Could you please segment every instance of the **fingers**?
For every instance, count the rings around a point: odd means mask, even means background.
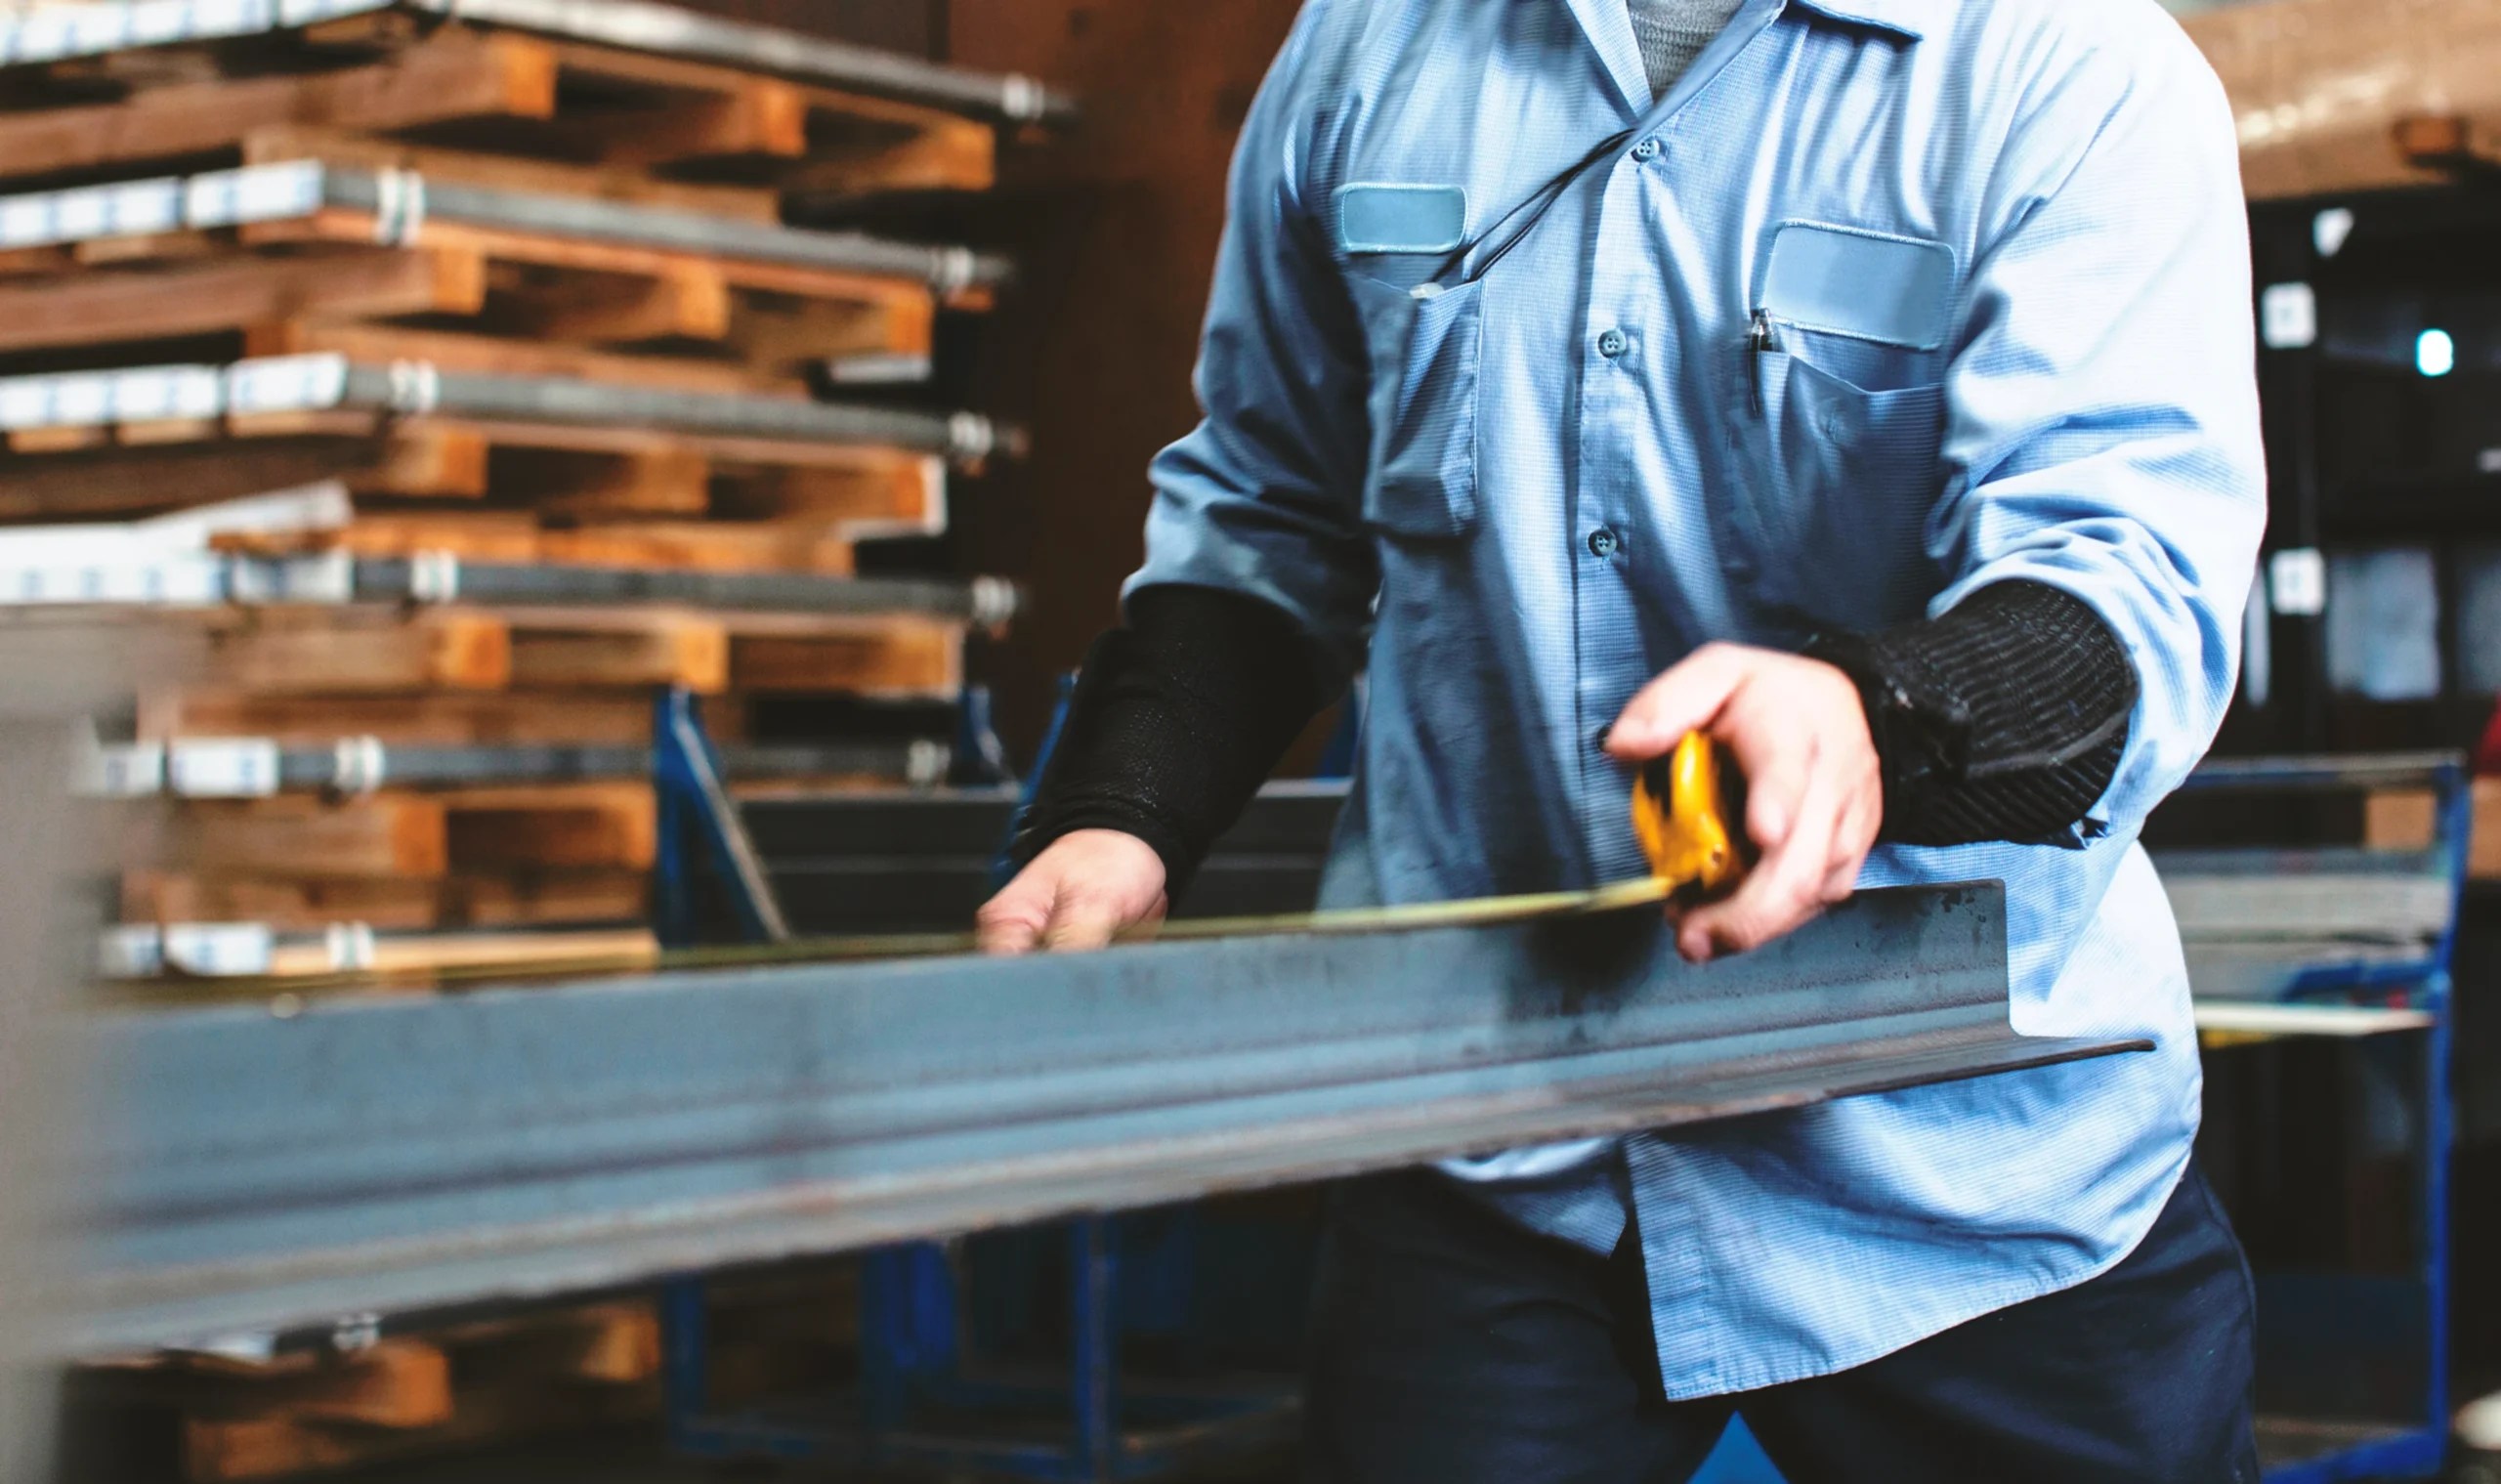
[[[1811,757],[1805,761],[1805,783],[1786,823],[1786,830],[1776,845],[1767,846],[1760,863],[1732,898],[1686,914],[1678,926],[1678,951],[1692,962],[1705,962],[1720,954],[1752,952],[1800,928],[1823,912],[1836,867],[1837,838],[1842,827],[1844,796],[1835,770],[1816,768]]]
[[[1130,925],[1130,916],[1110,894],[1073,886],[1063,890],[1042,936],[1042,948],[1051,953],[1087,952],[1107,948]]]
[[[1688,733],[1709,728],[1742,684],[1748,671],[1748,652],[1729,645],[1711,645],[1700,650],[1648,685],[1629,703],[1608,734],[1607,750],[1621,761],[1638,763],[1670,753]]]
[[[1142,841],[1114,831],[1088,830],[1075,832],[1046,850],[976,915],[976,939],[982,952],[996,955],[1018,955],[1038,951],[1081,952],[1105,948],[1131,931],[1161,923],[1167,910],[1165,869],[1160,858]]]
[[[1012,956],[1030,954],[1040,947],[1052,917],[1058,892],[1056,881],[1029,869],[979,911],[976,919],[976,937],[981,952],[995,956]]]

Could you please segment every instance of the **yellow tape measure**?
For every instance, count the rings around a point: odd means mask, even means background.
[[[1680,897],[1710,901],[1733,891],[1753,864],[1753,851],[1744,830],[1744,780],[1733,759],[1703,734],[1689,734],[1673,752],[1646,765],[1636,781],[1632,813],[1634,830],[1656,877]]]

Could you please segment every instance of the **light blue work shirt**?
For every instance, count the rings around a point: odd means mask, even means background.
[[[1416,902],[1582,886],[1640,874],[1625,773],[1599,737],[1640,686],[1709,640],[1792,648],[1827,626],[1868,631],[1943,612],[1982,585],[2022,577],[2069,589],[2123,639],[2143,682],[2130,745],[2091,845],[1879,849],[1865,886],[2002,877],[2010,890],[2014,1027],[2029,1036],[2152,1038],[2159,1051],[1458,1167],[1490,1199],[1549,1233],[1606,1251],[1637,1215],[1666,1391],[1678,1399],[1741,1391],[1837,1372],[2113,1267],[2146,1233],[2188,1161],[2202,1090],[2179,934],[2139,829],[2207,749],[2227,704],[2265,514],[2248,246],[2232,121],[2215,75],[2153,0],[1752,0],[1666,98],[1653,101],[1623,0],[1310,0],[1246,125],[1198,380],[1207,421],[1158,459],[1143,585],[1185,582],[1251,594],[1291,613],[1343,672],[1371,675],[1358,784],[1324,890],[1329,905]],[[1449,252],[1619,132],[1632,131],[1481,278],[1435,277]]]

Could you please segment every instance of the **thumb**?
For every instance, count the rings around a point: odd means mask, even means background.
[[[1020,876],[981,909],[976,918],[976,940],[982,953],[1009,957],[1029,954],[1040,948],[1058,893],[1057,883],[1029,872]]]
[[[1717,645],[1704,648],[1658,678],[1634,697],[1609,732],[1607,751],[1628,764],[1644,762],[1673,750],[1689,733],[1705,729],[1718,716],[1749,672],[1747,652],[1730,646]]]

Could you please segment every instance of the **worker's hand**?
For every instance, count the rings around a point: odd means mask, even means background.
[[[1613,727],[1607,745],[1613,756],[1635,766],[1673,751],[1687,733],[1700,730],[1728,748],[1749,785],[1745,830],[1761,852],[1759,863],[1732,896],[1680,916],[1678,950],[1691,961],[1755,950],[1788,934],[1850,896],[1883,824],[1882,772],[1859,693],[1844,671],[1820,661],[1772,651],[1715,644],[1699,651],[1638,694]]]
[[[1138,838],[1113,829],[1077,830],[1049,846],[977,915],[977,934],[984,953],[1012,956],[1037,951],[1083,951],[1104,948],[1128,931],[1162,922],[1168,909],[1166,869],[1160,855]]]

